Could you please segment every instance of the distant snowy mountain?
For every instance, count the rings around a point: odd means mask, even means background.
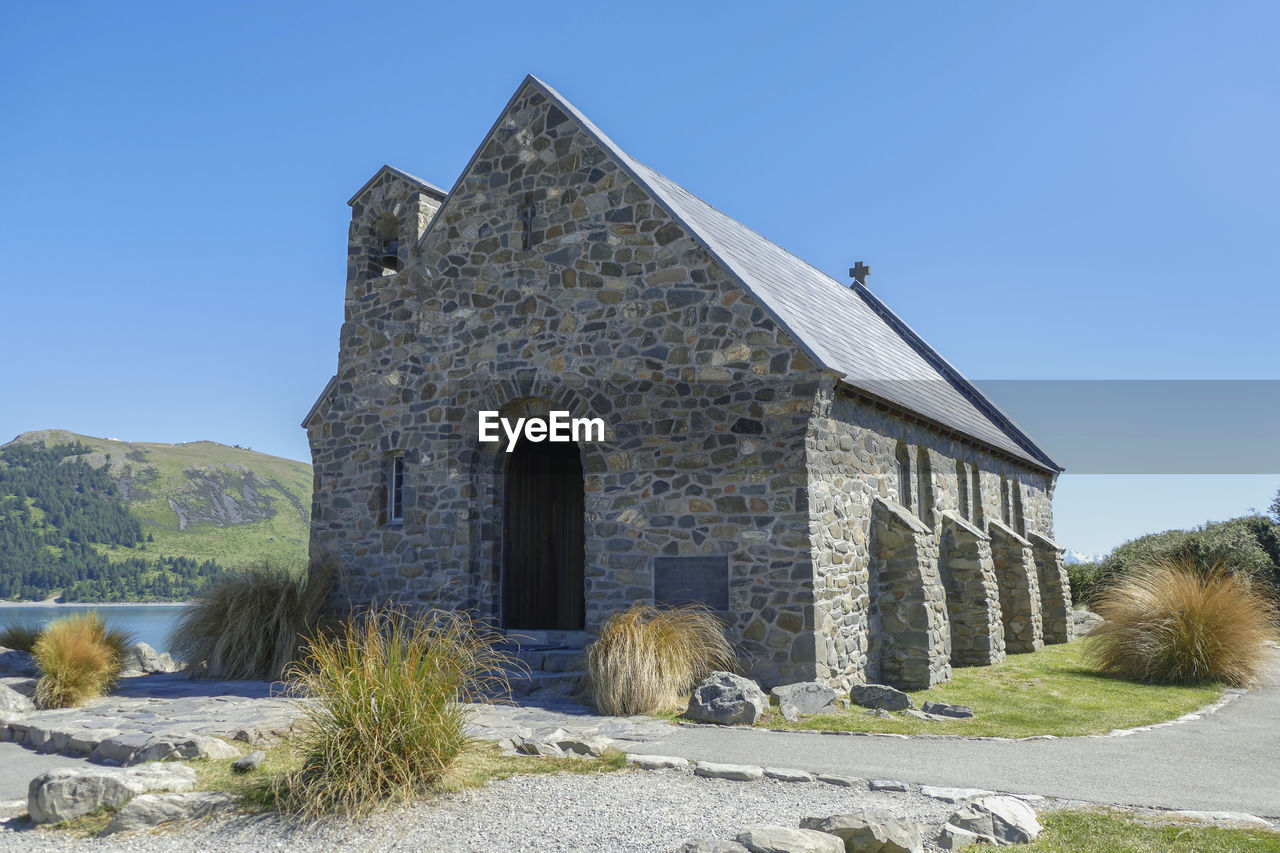
[[[1105,553],[1091,554],[1068,549],[1064,555],[1064,563],[1070,565],[1084,563],[1091,563],[1100,562],[1108,555]]]

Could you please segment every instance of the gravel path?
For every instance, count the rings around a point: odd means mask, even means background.
[[[347,825],[292,829],[274,817],[227,818],[152,835],[78,841],[48,830],[15,830],[14,823],[0,824],[0,849],[7,851],[161,851],[179,853],[228,853],[244,851],[384,851],[458,853],[517,850],[598,853],[651,853],[676,850],[687,840],[698,838],[732,838],[745,824],[774,823],[795,826],[804,816],[833,814],[864,806],[939,826],[956,807],[916,794],[885,793],[816,783],[736,782],[699,778],[678,770],[653,772],[620,772],[599,776],[520,777]]]

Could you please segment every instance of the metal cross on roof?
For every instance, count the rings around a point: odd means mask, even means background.
[[[854,267],[850,268],[849,275],[859,284],[866,286],[866,277],[871,273],[871,268],[860,260],[855,263]]]

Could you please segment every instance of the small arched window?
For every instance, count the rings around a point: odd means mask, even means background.
[[[899,498],[900,504],[909,510],[915,511],[912,499],[912,474],[909,454],[906,443],[900,440],[897,445],[896,452]]]
[[[968,473],[963,462],[956,460],[956,475],[958,490],[959,512],[960,516],[967,520],[972,520],[969,493]]]
[[[933,526],[933,491],[931,463],[928,450],[923,446],[917,446],[916,458],[918,515],[927,526]]]
[[[1012,511],[1014,527],[1020,535],[1025,535],[1026,531],[1026,521],[1024,511],[1021,484],[1015,477],[1012,483]]]
[[[1006,475],[1001,475],[1000,488],[1001,486],[1001,517],[1005,525],[1011,525],[1012,521],[1012,517],[1010,493],[1009,483]]]
[[[376,274],[386,274],[396,272],[401,268],[399,256],[399,221],[393,213],[384,212],[375,219],[373,225],[374,244],[372,251],[371,264]]]
[[[983,503],[981,472],[975,463],[971,468],[972,484],[971,493],[972,513],[971,520],[980,527],[985,527],[985,511]]]

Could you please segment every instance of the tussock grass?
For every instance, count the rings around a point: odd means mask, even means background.
[[[264,564],[258,568],[224,575],[183,610],[168,640],[173,656],[196,668],[205,663],[204,675],[214,678],[277,680],[297,657],[304,638],[316,630],[332,576],[331,566],[318,566],[308,578],[299,572]]]
[[[60,708],[77,706],[92,698],[103,694],[114,684],[120,672],[124,651],[131,643],[132,637],[127,631],[109,630],[95,610],[57,620],[41,632],[33,647],[33,655],[42,672],[36,685],[35,702],[40,708]]]
[[[1107,620],[1093,629],[1087,649],[1088,660],[1099,672],[1142,682],[1176,683],[1220,682],[1244,687],[1256,682],[1268,652],[1266,642],[1276,637],[1276,609],[1242,573],[1234,573],[1221,562],[1202,569],[1189,558],[1161,559],[1155,557],[1095,596],[1092,609]]]
[[[304,707],[304,727],[294,744],[302,758],[300,768],[281,783],[277,792],[282,809],[309,817],[362,815],[385,802],[402,802],[430,792],[472,740],[465,731],[472,712],[463,705],[507,688],[505,673],[510,662],[495,647],[500,635],[463,614],[438,609],[416,617],[390,609],[350,617],[338,632],[318,634],[308,642],[302,661],[288,669],[289,683],[309,699]]]
[[[650,714],[683,710],[684,699],[708,673],[717,669],[736,670],[735,650],[719,620],[707,609],[694,606],[663,608],[638,602],[626,610],[613,614],[603,626],[600,637],[587,651],[588,676],[595,705],[602,713],[613,715]]]
[[[41,628],[36,625],[12,622],[5,625],[0,631],[0,646],[29,653],[33,651],[35,644],[41,633]]]

